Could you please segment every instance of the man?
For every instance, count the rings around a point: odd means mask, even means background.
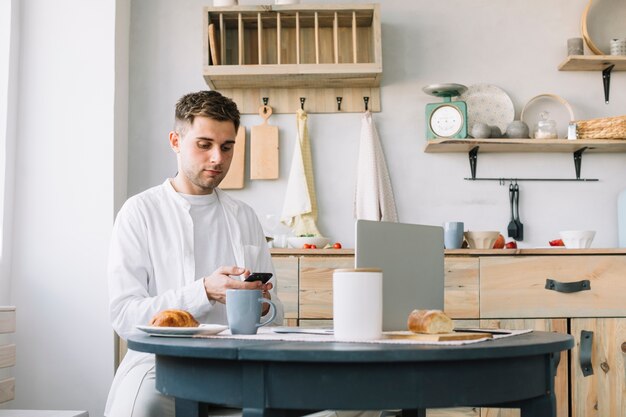
[[[108,271],[111,318],[114,329],[123,339],[135,331],[135,326],[148,324],[152,316],[165,309],[186,309],[201,323],[226,324],[225,291],[232,288],[261,289],[265,297],[274,300],[277,310],[274,323],[283,324],[283,310],[272,282],[242,282],[252,272],[274,272],[263,231],[253,210],[247,205],[228,196],[217,188],[227,173],[232,159],[236,134],[240,121],[239,112],[234,102],[215,91],[202,91],[183,96],[176,105],[174,130],[169,133],[169,143],[177,158],[178,172],[174,178],[130,198],[121,209],[115,221],[110,249]],[[116,373],[108,398],[105,415],[109,417],[174,417],[173,399],[159,393],[154,386],[154,356],[129,350]]]

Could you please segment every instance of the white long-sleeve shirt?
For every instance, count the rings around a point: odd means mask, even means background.
[[[162,185],[154,187],[128,199],[119,212],[114,225],[110,247],[108,271],[110,311],[113,328],[124,339],[136,331],[135,326],[148,323],[155,314],[164,309],[183,309],[188,311],[202,322],[225,324],[224,304],[209,301],[205,293],[202,276],[197,276],[195,257],[208,255],[194,252],[194,223],[190,214],[191,204],[187,199],[176,192],[168,179]],[[244,267],[254,272],[274,272],[269,251],[262,228],[254,211],[246,204],[230,197],[219,189],[214,190],[222,209],[236,266]],[[119,367],[112,385],[105,413],[107,413],[120,380],[137,364],[155,360],[153,355],[129,350]],[[284,315],[282,305],[276,294],[276,280],[272,277],[273,287],[271,296],[276,305],[276,315],[273,323],[282,324]]]

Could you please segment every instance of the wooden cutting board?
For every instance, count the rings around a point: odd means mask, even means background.
[[[217,37],[215,28],[215,24],[211,23],[208,28],[210,53],[211,59],[211,65],[220,65],[219,58],[219,53],[218,48]]]
[[[264,105],[259,108],[259,114],[264,120],[263,124],[251,127],[250,150],[250,179],[275,179],[279,178],[279,132],[277,126],[268,125],[268,120],[272,113],[271,107]]]
[[[435,334],[420,334],[407,331],[394,331],[392,332],[384,332],[385,338],[396,339],[408,339],[422,341],[450,341],[473,340],[487,338],[492,338],[492,334],[488,333],[466,332],[458,332]]]
[[[240,189],[244,188],[245,166],[246,133],[244,125],[240,125],[235,141],[234,152],[230,167],[227,174],[220,184],[219,188],[224,189]]]

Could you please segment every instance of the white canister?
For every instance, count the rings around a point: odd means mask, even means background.
[[[612,55],[619,56],[626,55],[626,39],[612,39],[610,42],[610,54]]]
[[[216,7],[234,6],[238,5],[238,0],[213,0],[213,6]]]
[[[372,340],[382,338],[382,281],[383,277],[382,270],[373,268],[358,268],[354,269],[338,269],[333,272],[333,305],[334,337],[338,340]]]
[[[295,4],[299,3],[299,0],[275,0],[275,4],[279,5],[282,4]]]

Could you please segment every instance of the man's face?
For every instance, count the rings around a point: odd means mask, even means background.
[[[205,117],[195,117],[193,122],[184,133],[170,132],[170,143],[173,150],[178,153],[178,174],[175,180],[177,191],[189,194],[210,194],[220,183],[227,173],[232,160],[236,134],[234,123],[230,121],[218,121]]]

